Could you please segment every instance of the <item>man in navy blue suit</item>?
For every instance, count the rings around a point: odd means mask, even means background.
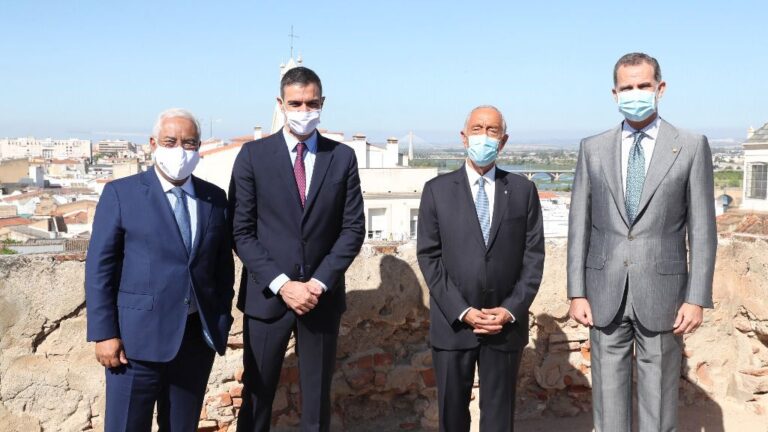
[[[160,114],[150,139],[155,166],[145,172],[107,183],[97,207],[86,263],[87,339],[95,342],[96,359],[106,368],[106,431],[151,431],[154,403],[160,430],[191,431],[196,429],[208,378],[216,352],[223,355],[232,321],[231,306],[233,297],[234,270],[226,195],[222,189],[191,175],[199,158],[199,123],[188,111],[173,108]]]
[[[301,431],[328,431],[330,422],[330,387],[334,366],[340,318],[346,307],[344,274],[361,248],[364,237],[363,202],[355,155],[350,147],[322,136],[316,130],[324,100],[320,78],[308,68],[299,67],[287,71],[281,81],[281,95],[278,101],[286,119],[286,127],[273,135],[244,145],[234,165],[229,195],[234,221],[233,230],[236,250],[244,266],[237,306],[244,312],[244,379],[243,402],[238,421],[239,431],[266,431],[270,429],[271,408],[290,335],[296,332],[302,402]]]

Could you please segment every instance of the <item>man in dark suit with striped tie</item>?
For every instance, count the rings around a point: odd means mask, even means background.
[[[512,431],[514,427],[514,406],[517,374],[523,349],[528,341],[528,311],[541,283],[544,259],[543,221],[537,189],[531,181],[500,169],[495,164],[496,157],[507,141],[506,125],[499,110],[491,106],[480,106],[471,111],[461,135],[467,154],[466,164],[459,169],[431,180],[424,187],[419,211],[417,249],[418,261],[430,292],[430,340],[437,379],[440,431],[470,431],[469,404],[476,364],[479,368],[480,390],[480,431]]]
[[[324,100],[320,79],[311,69],[298,67],[287,71],[281,81],[279,104],[286,118],[285,128],[270,136],[244,145],[234,165],[229,197],[234,211],[234,235],[236,250],[245,267],[237,305],[244,313],[244,381],[243,402],[238,421],[239,431],[267,431],[270,427],[271,408],[280,376],[281,367],[290,336],[296,333],[302,402],[301,431],[327,431],[330,427],[330,387],[336,359],[336,347],[341,315],[346,308],[344,274],[361,248],[364,237],[363,202],[355,155],[350,147],[322,136],[316,130]]]
[[[222,189],[191,175],[199,158],[199,123],[187,110],[169,109],[160,114],[150,139],[155,166],[145,172],[110,182],[105,187],[97,207],[86,262],[85,280],[88,341],[94,341],[97,360],[106,368],[106,411],[105,428],[107,432],[125,431],[148,432],[152,429],[153,409],[157,404],[157,422],[160,430],[195,431],[215,353],[224,354],[229,330],[232,323],[231,306],[233,297],[234,269],[226,195]]]

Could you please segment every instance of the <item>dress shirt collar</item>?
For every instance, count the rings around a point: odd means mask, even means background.
[[[296,146],[299,142],[299,140],[285,129],[288,127],[283,127],[282,132],[283,136],[288,148],[289,152],[294,152]],[[307,148],[310,153],[317,154],[318,133],[316,129],[310,137],[303,141]]]
[[[654,121],[641,130],[643,132],[651,139],[655,141],[657,137],[660,124],[660,117],[657,115]],[[632,138],[632,135],[637,131],[633,127],[628,124],[625,120],[622,125],[622,139],[627,139]]]
[[[157,171],[159,168],[155,165],[155,174],[158,178],[160,182],[162,188],[165,193],[170,192],[176,186],[171,183],[167,180],[159,173]],[[195,197],[195,193],[194,186],[192,180],[192,176],[190,176],[181,187],[187,195],[193,198]]]
[[[477,181],[481,176],[473,169],[468,161],[465,163],[465,167],[469,181],[470,186],[475,185]],[[486,179],[486,184],[495,181],[496,164],[494,164],[482,177]]]

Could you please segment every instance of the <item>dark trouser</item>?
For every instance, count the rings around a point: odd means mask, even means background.
[[[274,320],[263,320],[244,316],[244,347],[243,402],[238,419],[238,431],[266,431],[270,429],[272,406],[279,381],[281,369],[287,346],[291,333],[295,331],[297,340],[296,351],[299,361],[299,372],[301,396],[301,431],[330,431],[330,388],[335,365],[336,349],[340,320],[340,315],[314,316],[310,313],[298,318],[291,310],[284,315]]]
[[[478,365],[480,392],[480,432],[505,431],[513,431],[517,373],[519,368],[522,351],[509,352],[497,350],[481,344],[478,348],[467,350],[445,350],[433,349],[433,363],[437,379],[440,426],[440,431],[449,432],[465,432],[470,430],[470,419],[469,405],[475,373],[475,365]]]
[[[215,353],[203,339],[201,322],[198,314],[192,314],[188,318],[182,343],[176,357],[168,362],[149,362],[129,359],[129,364],[111,369],[106,369],[106,407],[105,432],[147,432],[151,430],[154,406],[157,402],[158,414],[157,418],[160,431],[194,431],[197,427],[208,379],[213,363]]]
[[[632,360],[633,348],[637,359],[638,405],[638,423],[640,432],[669,432],[677,430],[678,389],[682,356],[682,337],[670,332],[654,332],[645,328],[638,320],[633,308],[631,291],[627,285],[622,305],[612,323],[605,327],[590,329],[594,424],[596,432],[630,432],[632,423]]]

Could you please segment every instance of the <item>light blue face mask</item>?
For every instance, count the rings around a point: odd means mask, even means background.
[[[626,119],[636,122],[640,122],[645,120],[651,116],[656,110],[656,93],[645,90],[631,90],[618,93],[618,109]]]
[[[496,160],[498,153],[499,140],[487,136],[484,134],[482,135],[468,135],[467,138],[468,142],[467,155],[477,166],[482,167],[488,166]]]

